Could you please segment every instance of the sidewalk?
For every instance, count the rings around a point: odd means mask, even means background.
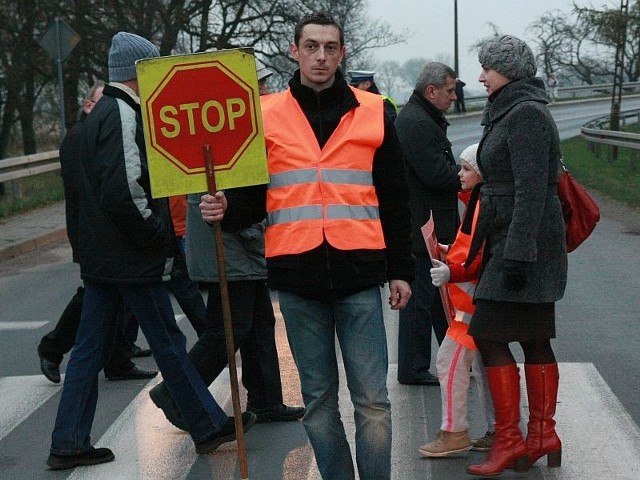
[[[0,220],[0,260],[16,257],[55,242],[67,240],[65,218],[64,201],[56,203],[24,214],[14,216]]]

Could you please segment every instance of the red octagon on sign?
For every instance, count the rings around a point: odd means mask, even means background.
[[[252,87],[218,61],[196,64],[174,65],[147,100],[147,114],[150,127],[151,145],[154,149],[187,174],[204,173],[203,145],[211,144],[215,170],[230,170],[258,134],[255,116],[255,100]]]

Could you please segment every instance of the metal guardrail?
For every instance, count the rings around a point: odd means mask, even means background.
[[[602,84],[582,85],[576,86],[558,87],[558,98],[571,98],[584,97],[588,94],[597,95],[610,94],[613,87],[613,83],[600,83]],[[629,94],[640,93],[640,82],[625,82],[622,87],[624,94]],[[473,96],[465,96],[465,103],[480,104],[486,102],[487,95],[477,95]]]
[[[608,130],[610,120],[610,116],[603,116],[590,121],[581,127],[581,134],[584,139],[591,143],[608,145],[618,147],[628,148],[635,151],[640,150],[640,134],[636,133]],[[634,123],[640,122],[640,108],[619,113],[622,124],[626,124],[628,119],[636,118]]]
[[[559,96],[562,94],[571,94],[574,98],[578,92],[584,97],[584,92],[590,92],[594,94],[611,94],[613,87],[613,83],[602,83],[600,84],[584,85],[564,87],[559,87],[558,90]],[[623,93],[629,94],[640,92],[640,82],[627,82],[622,85]]]
[[[34,154],[4,159],[0,159],[0,183],[8,181],[22,178],[37,174],[58,170],[60,169],[59,154],[59,150],[43,152]]]

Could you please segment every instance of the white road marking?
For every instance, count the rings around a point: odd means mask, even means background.
[[[545,479],[568,480],[598,479],[635,480],[640,479],[640,430],[601,376],[592,363],[560,363],[560,384],[556,417],[558,434],[562,442],[562,467],[557,469],[547,469],[545,456],[536,463]],[[526,393],[523,393],[523,418],[525,422],[528,415]]]
[[[593,365],[585,363],[561,363],[560,368],[561,382],[556,416],[558,432],[563,442],[562,468],[547,469],[545,458],[540,459],[533,468],[543,478],[549,480],[579,480],[595,478],[601,479],[636,480],[640,477],[640,430]],[[76,480],[146,479],[170,480],[187,478],[199,458],[219,466],[236,463],[236,447],[231,443],[227,449],[223,447],[212,456],[199,456],[195,453],[191,437],[170,425],[148,397],[148,390],[159,381],[154,379],[141,391],[97,442],[98,446],[107,445],[114,450],[117,461],[102,465],[76,469],[69,478]],[[0,441],[61,388],[39,375],[0,378]],[[229,373],[226,369],[209,389],[226,411],[230,412]],[[341,406],[348,438],[353,444],[354,426],[345,380],[341,378]],[[407,397],[408,389],[400,387],[394,380],[396,365],[390,365],[389,382],[392,404],[397,406],[412,399]],[[316,480],[320,478],[314,458],[307,456],[308,462],[301,477],[307,480]],[[524,378],[522,374],[522,423],[526,425],[528,408]],[[395,430],[406,428],[427,428],[420,425],[407,425],[394,421]],[[410,446],[394,441],[394,450],[409,448],[414,453]],[[432,478],[431,469],[427,469],[425,478]]]
[[[107,446],[113,450],[116,458],[115,462],[94,466],[89,469],[76,469],[67,480],[98,480],[131,479],[178,480],[187,478],[192,467],[199,457],[195,452],[193,441],[189,434],[178,429],[169,423],[160,409],[156,408],[148,396],[148,391],[159,382],[153,378],[128,406],[102,437],[96,442],[97,446]],[[230,395],[228,370],[226,369],[209,388],[213,396],[224,409],[231,402]],[[237,374],[241,376],[241,368]]]
[[[7,330],[34,330],[40,328],[50,322],[45,321],[16,321],[14,322],[0,321],[0,331]]]
[[[35,376],[27,376],[5,377],[0,378],[0,441],[32,413],[36,410],[53,395],[59,391],[61,385],[56,385],[49,382],[44,376],[39,375]]]

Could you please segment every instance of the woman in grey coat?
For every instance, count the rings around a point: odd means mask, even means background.
[[[496,434],[494,444],[485,462],[468,468],[469,473],[484,476],[497,475],[512,464],[521,472],[546,453],[549,466],[560,466],[561,444],[555,430],[554,416],[559,377],[557,365],[550,341],[555,335],[555,302],[563,296],[568,271],[563,216],[556,189],[560,155],[558,131],[549,111],[543,82],[536,77],[535,57],[526,43],[512,36],[506,35],[484,42],[478,55],[483,70],[478,80],[485,85],[489,96],[483,117],[484,132],[478,152],[478,162],[485,184],[482,188],[480,214],[467,265],[483,247],[483,268],[475,295],[476,309],[469,331],[478,346],[485,364],[496,415]],[[513,341],[521,343],[525,359],[525,372],[530,412],[526,443],[519,428],[520,385],[518,368],[508,345]]]

